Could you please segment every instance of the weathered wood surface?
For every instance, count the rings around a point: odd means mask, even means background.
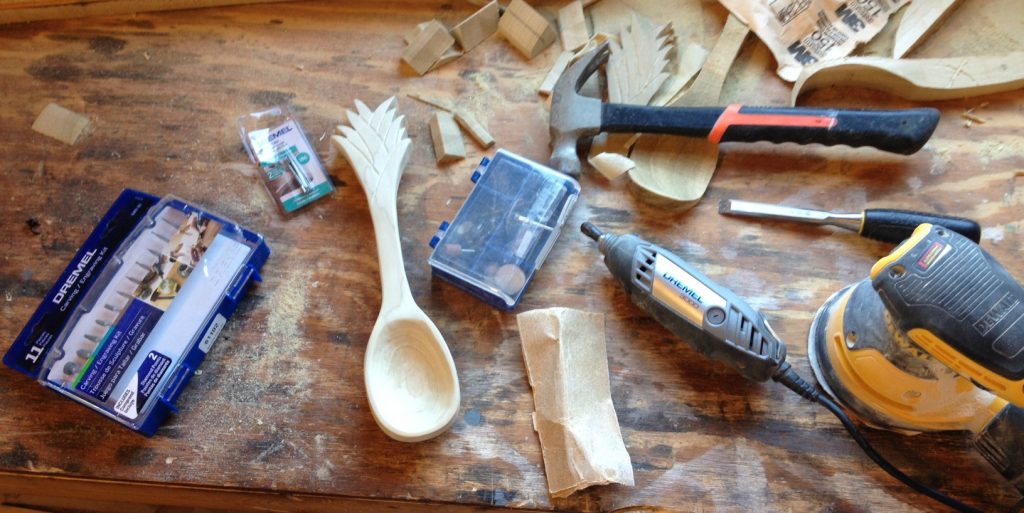
[[[440,220],[452,217],[471,187],[469,175],[482,151],[469,145],[470,158],[441,171],[434,165],[427,124],[433,109],[403,96],[412,91],[453,100],[485,122],[501,146],[543,162],[548,157],[547,113],[535,90],[560,50],[555,46],[528,63],[500,37],[492,37],[459,60],[422,78],[401,72],[402,35],[417,23],[437,17],[451,24],[474,11],[473,5],[408,0],[379,2],[305,2],[18,25],[0,30],[0,214],[0,292],[0,340],[11,341],[101,214],[124,186],[190,199],[264,233],[274,250],[261,285],[252,290],[179,403],[183,410],[151,439],[140,437],[4,368],[0,375],[0,502],[74,505],[132,500],[182,507],[185,496],[204,507],[327,510],[301,501],[306,495],[360,509],[435,503],[594,511],[644,504],[686,511],[931,511],[937,506],[898,484],[868,461],[828,413],[774,384],[756,385],[701,357],[633,307],[608,275],[594,247],[575,227],[588,218],[607,229],[637,231],[684,256],[768,314],[801,374],[810,377],[804,341],[812,314],[831,292],[863,276],[888,246],[831,229],[721,218],[716,200],[730,197],[857,210],[867,205],[935,210],[976,217],[986,228],[983,244],[1017,276],[1024,279],[1022,93],[934,103],[944,114],[937,133],[923,151],[906,159],[864,149],[725,144],[719,169],[703,202],[684,214],[651,208],[632,196],[625,184],[585,175],[583,195],[558,243],[518,309],[564,306],[606,313],[612,394],[636,476],[636,487],[597,487],[556,502],[548,499],[514,313],[500,313],[429,275],[427,241]],[[445,335],[459,371],[463,403],[451,432],[424,443],[402,444],[383,435],[370,416],[363,386],[362,358],[380,300],[370,215],[353,172],[320,135],[331,132],[355,97],[376,104],[398,94],[415,148],[400,189],[399,216],[410,283],[416,299]],[[292,102],[340,187],[336,195],[285,221],[252,175],[234,126],[235,116],[282,101]],[[869,430],[868,438],[898,466],[981,509],[1003,510],[1017,495],[958,435],[909,437]],[[725,85],[723,101],[784,105],[789,97],[763,46],[750,39]],[[65,146],[29,130],[34,117],[51,100],[94,118],[97,129],[75,147]],[[838,89],[813,92],[802,104],[893,108],[915,104],[876,93]],[[264,502],[215,493],[220,488],[278,493]],[[709,32],[720,29],[724,12],[709,2],[703,12]],[[959,113],[986,102],[972,113],[987,120],[966,129]],[[42,222],[37,236],[24,223],[31,217]]]

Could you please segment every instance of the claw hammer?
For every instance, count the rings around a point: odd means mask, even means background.
[[[579,94],[580,87],[608,60],[610,48],[607,42],[581,56],[560,78],[553,89],[550,116],[550,131],[552,150],[551,167],[572,176],[579,176],[581,164],[576,152],[578,140],[605,132],[628,133],[658,133],[707,138],[714,143],[730,141],[745,142],[767,141],[776,143],[791,142],[802,144],[817,143],[828,145],[870,146],[884,151],[907,155],[915,153],[927,142],[937,125],[939,113],[935,108],[920,108],[896,110],[857,110],[777,107],[754,107],[735,104],[724,107],[660,107],[607,103]]]

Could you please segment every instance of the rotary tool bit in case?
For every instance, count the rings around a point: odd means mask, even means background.
[[[443,222],[430,243],[434,250],[429,260],[433,273],[491,305],[504,310],[514,309],[530,281],[549,253],[580,191],[580,185],[568,176],[504,150],[499,150],[492,159],[484,158],[472,176],[475,186],[451,223]]]
[[[5,364],[39,381],[43,385],[150,437],[169,413],[177,411],[174,403],[216,339],[252,279],[259,280],[258,272],[271,252],[261,235],[173,197],[158,198],[135,190],[125,190],[110,208],[47,295],[4,357]]]

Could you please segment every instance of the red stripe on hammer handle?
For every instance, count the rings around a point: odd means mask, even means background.
[[[731,126],[739,125],[758,126],[777,126],[800,127],[829,129],[835,126],[837,122],[836,118],[824,116],[772,114],[750,114],[740,113],[741,104],[731,104],[724,109],[712,128],[707,139],[716,144],[720,142],[727,129]]]

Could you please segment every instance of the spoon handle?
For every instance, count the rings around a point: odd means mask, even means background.
[[[372,201],[370,210],[375,234],[378,255],[382,294],[381,313],[405,303],[405,299],[412,297],[405,270],[397,222],[397,207],[393,197],[377,197]]]

